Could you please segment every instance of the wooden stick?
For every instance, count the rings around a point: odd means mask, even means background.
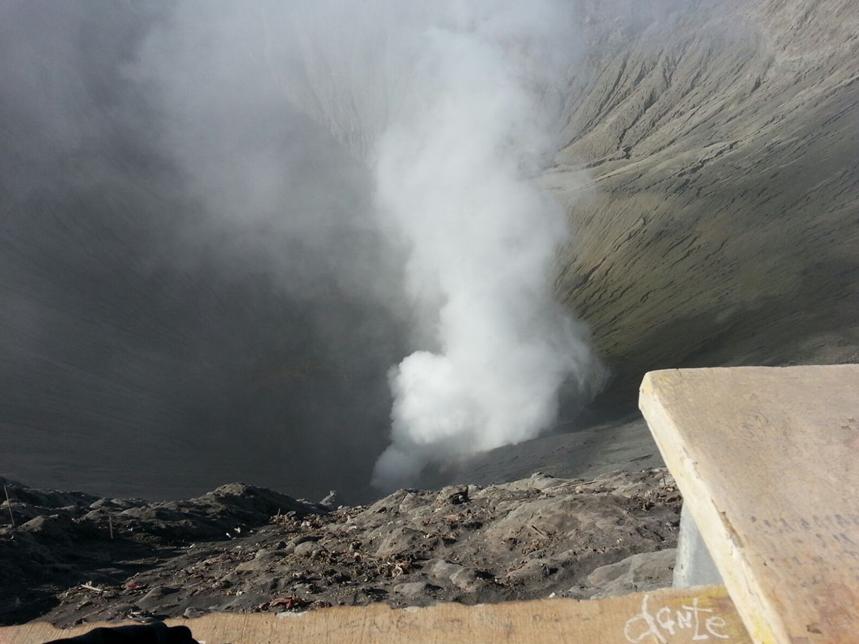
[[[4,492],[6,497],[12,528],[15,529],[16,527],[15,521],[12,509],[12,503],[8,491],[7,487],[4,483],[3,489],[4,487]]]

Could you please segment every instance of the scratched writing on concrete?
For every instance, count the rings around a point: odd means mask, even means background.
[[[690,605],[683,605],[678,609],[667,607],[659,607],[654,613],[648,605],[651,595],[645,594],[642,599],[641,611],[627,621],[624,628],[624,634],[628,642],[635,644],[645,642],[656,642],[660,644],[669,644],[677,635],[691,635],[691,641],[726,640],[730,637],[723,631],[727,626],[725,619],[715,613],[714,609],[699,606],[697,597],[693,598]]]

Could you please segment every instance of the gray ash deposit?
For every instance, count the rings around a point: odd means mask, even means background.
[[[358,605],[383,601],[399,607],[445,601],[474,603],[555,596],[592,597],[670,585],[681,499],[672,479],[663,468],[638,472],[606,475],[591,481],[561,479],[538,473],[526,479],[491,486],[457,485],[435,490],[400,490],[367,506],[326,507],[253,486],[230,484],[193,499],[157,503],[33,489],[7,480],[16,527],[10,523],[8,502],[0,506],[0,623],[17,623],[38,617],[62,625],[110,619],[192,616],[211,611],[294,612],[332,605]]]

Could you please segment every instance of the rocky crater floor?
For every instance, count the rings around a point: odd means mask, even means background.
[[[1,478],[9,493],[14,526],[5,497],[0,509],[5,523],[0,524],[0,623],[11,624],[38,618],[63,626],[95,620],[199,615],[207,611],[298,611],[332,605],[357,605],[383,601],[399,607],[445,601],[472,603],[559,596],[588,598],[670,585],[681,500],[672,478],[663,468],[606,475],[590,481],[555,478],[538,472],[523,480],[483,487],[475,485],[450,486],[437,490],[402,489],[368,506],[334,507],[337,502],[311,503],[251,485],[229,484],[194,499],[164,502],[103,498],[81,493],[36,490]]]

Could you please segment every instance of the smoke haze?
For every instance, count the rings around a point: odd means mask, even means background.
[[[2,432],[11,453],[29,452],[41,463],[59,441],[67,459],[83,458],[81,444],[98,444],[108,460],[167,459],[169,472],[145,483],[153,494],[175,494],[241,477],[312,496],[335,486],[356,493],[371,478],[382,489],[412,481],[427,464],[442,465],[475,452],[533,437],[554,423],[560,399],[584,401],[600,383],[600,372],[579,326],[552,301],[550,273],[555,252],[567,235],[565,211],[531,181],[552,153],[567,82],[580,54],[570,8],[564,2],[401,2],[239,3],[186,0],[172,4],[10,2],[2,7],[2,113],[9,141],[2,158],[4,301]],[[134,471],[113,490],[138,493]]]
[[[573,60],[556,54],[575,52],[571,17],[561,3],[496,3],[452,6],[458,11],[442,15],[408,40],[415,49],[413,73],[402,92],[409,98],[380,138],[375,166],[379,206],[408,244],[407,289],[410,300],[434,323],[430,350],[415,351],[391,371],[391,385],[394,396],[392,444],[377,462],[374,481],[385,489],[409,483],[427,462],[444,463],[499,446],[532,438],[556,420],[560,389],[567,380],[576,396],[585,396],[597,373],[583,334],[553,301],[549,288],[551,263],[559,243],[567,238],[565,211],[530,181],[553,148],[552,128],[555,106],[548,98],[562,86]]]

